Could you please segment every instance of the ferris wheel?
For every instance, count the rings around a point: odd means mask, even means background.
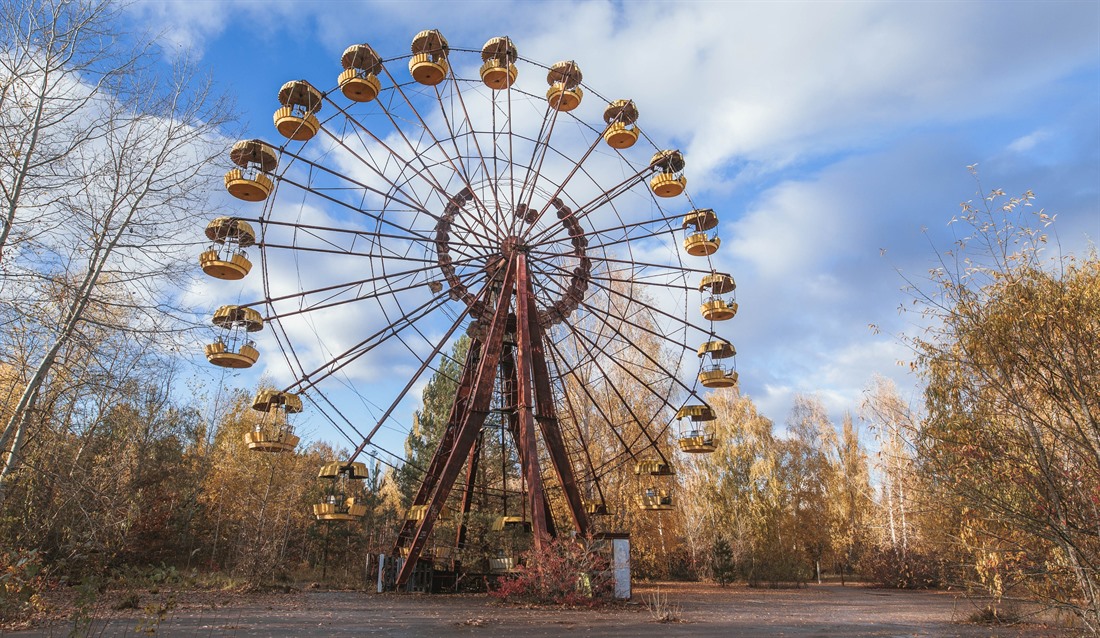
[[[710,257],[720,248],[716,211],[696,206],[687,192],[684,154],[657,145],[644,133],[642,113],[631,99],[605,98],[584,83],[580,65],[570,60],[546,66],[521,57],[510,37],[493,37],[480,49],[453,49],[438,30],[415,35],[409,54],[384,59],[367,43],[348,47],[329,81],[291,80],[279,89],[274,121],[279,141],[245,140],[233,146],[224,186],[243,203],[235,215],[215,218],[205,230],[211,244],[199,259],[204,273],[228,281],[248,276],[258,253],[264,298],[218,308],[212,319],[219,336],[204,349],[211,364],[231,368],[248,368],[264,357],[268,366],[284,365],[295,380],[282,390],[262,390],[253,403],[260,417],[244,443],[258,451],[283,452],[296,446],[291,417],[308,405],[345,436],[355,452],[322,467],[319,476],[331,482],[330,496],[313,510],[321,520],[355,520],[365,513],[350,487],[368,471],[356,458],[367,450],[402,460],[402,453],[383,442],[385,431],[408,432],[412,424],[395,412],[412,391],[438,371],[456,337],[470,336],[446,426],[394,547],[406,559],[397,583],[404,584],[442,517],[459,520],[456,544],[461,547],[479,465],[489,438],[512,450],[519,473],[519,513],[502,511],[497,525],[530,528],[536,546],[566,527],[584,535],[608,508],[600,480],[629,470],[654,479],[635,499],[643,510],[671,509],[669,441],[688,454],[714,451],[713,412],[702,395],[704,389],[736,386],[735,349],[715,328],[736,314],[734,278],[713,268]],[[363,378],[365,368],[402,378],[392,396],[379,396]],[[253,338],[269,330],[279,351],[261,353]],[[362,410],[354,411],[333,398],[335,392],[362,397]]]

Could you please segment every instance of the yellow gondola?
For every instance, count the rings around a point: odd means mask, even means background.
[[[264,322],[258,312],[250,308],[233,305],[227,305],[216,309],[211,323],[225,331],[213,342],[204,347],[205,356],[211,364],[221,367],[239,369],[248,368],[257,362],[259,355],[249,334],[261,330]]]
[[[369,102],[375,99],[381,91],[381,85],[377,75],[382,72],[383,68],[380,56],[367,44],[357,44],[349,47],[344,51],[341,57],[341,62],[343,69],[338,78],[338,84],[342,92],[347,98],[357,102]]]
[[[320,111],[322,104],[322,97],[319,91],[303,79],[285,83],[280,89],[278,96],[281,107],[274,113],[273,120],[279,133],[290,140],[303,141],[311,139],[321,127],[315,114]]]
[[[366,466],[362,463],[352,462],[333,461],[323,465],[318,472],[318,477],[331,482],[323,502],[312,506],[314,516],[320,521],[354,521],[362,519],[367,510],[366,506],[358,502],[354,495],[348,496],[352,481],[365,479],[368,475]]]
[[[445,37],[437,30],[425,30],[417,34],[412,41],[411,47],[413,55],[409,62],[410,73],[415,81],[423,85],[432,86],[438,85],[447,77],[449,70],[447,58],[449,47]]]
[[[639,132],[635,124],[639,116],[636,105],[630,100],[616,100],[608,105],[603,114],[604,120],[608,126],[603,135],[604,139],[611,148],[624,149],[634,146],[639,136]]]
[[[725,340],[716,340],[706,342],[699,347],[697,353],[699,358],[710,357],[711,365],[705,367],[698,373],[698,379],[703,386],[709,388],[723,388],[736,386],[738,377],[737,372],[731,368],[724,366],[719,362],[723,359],[731,358],[736,355],[736,350],[731,343]]]
[[[713,428],[703,424],[716,420],[716,416],[710,406],[703,404],[692,404],[683,406],[677,413],[675,418],[679,421],[687,419],[689,423],[686,429],[680,429],[679,444],[682,451],[689,453],[706,453],[713,452],[716,448]]]
[[[301,399],[296,394],[270,389],[265,389],[258,392],[251,408],[263,414],[262,420],[252,430],[244,433],[244,442],[250,450],[264,452],[291,452],[300,440],[294,433],[289,421],[289,414],[294,414],[302,411]]]
[[[573,60],[554,63],[550,68],[547,77],[549,88],[546,95],[550,108],[563,112],[571,111],[579,106],[583,98],[583,91],[580,86],[583,76],[579,67]]]
[[[480,70],[480,76],[484,84],[492,90],[504,90],[511,86],[518,77],[518,71],[514,63],[519,57],[515,46],[507,36],[493,38],[486,42],[482,49],[481,54],[483,64]]]
[[[714,254],[721,245],[721,240],[716,235],[708,236],[706,231],[711,230],[717,226],[718,220],[716,213],[711,209],[699,209],[689,212],[683,219],[682,228],[690,229],[683,242],[683,246],[688,254],[695,256],[708,256]]]
[[[225,187],[230,194],[245,201],[256,202],[266,199],[274,187],[268,175],[278,166],[278,156],[274,147],[262,141],[254,139],[237,142],[230,151],[230,160],[237,166],[226,173],[224,179]]]
[[[206,227],[205,234],[211,243],[207,250],[201,253],[199,259],[200,265],[204,273],[213,277],[226,280],[240,280],[249,273],[252,265],[243,249],[255,244],[255,232],[250,224],[237,218],[223,216],[215,218]]]
[[[677,150],[662,150],[654,154],[650,161],[650,166],[657,171],[650,183],[651,189],[656,196],[668,198],[680,195],[686,187],[687,179],[682,173],[686,164],[682,154]]]

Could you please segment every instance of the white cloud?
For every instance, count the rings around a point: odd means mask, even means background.
[[[1015,139],[1007,146],[1007,150],[1014,153],[1025,153],[1032,150],[1049,137],[1049,133],[1044,130],[1038,130]]]
[[[687,155],[689,187],[699,205],[718,209],[724,243],[712,263],[738,280],[741,315],[717,328],[737,345],[743,386],[771,419],[783,423],[794,392],[821,392],[834,418],[855,407],[873,372],[889,373],[902,385],[912,384],[904,369],[893,365],[907,353],[891,336],[912,328],[895,310],[905,298],[897,269],[919,280],[931,261],[923,226],[941,247],[950,244],[946,221],[977,188],[962,167],[979,160],[1006,180],[989,186],[1034,188],[1077,238],[1082,228],[1097,237],[1096,105],[1085,105],[1071,124],[1049,122],[1061,114],[1042,100],[1051,87],[1083,68],[1096,70],[1095,6],[1087,3],[979,4],[550,2],[513,4],[493,22],[466,4],[365,4],[280,3],[263,22],[238,21],[231,36],[245,40],[263,63],[247,72],[271,74],[272,94],[280,82],[280,42],[314,41],[328,62],[315,62],[320,86],[346,44],[368,40],[385,56],[403,56],[415,31],[441,24],[453,47],[477,48],[491,36],[510,33],[525,57],[549,64],[561,59],[577,59],[591,88],[578,114],[585,122],[598,123],[604,99],[631,97],[640,105],[642,129],[660,146],[681,146]],[[170,1],[158,15],[172,17],[181,41],[204,47],[221,37],[228,13],[246,17],[259,13],[252,3],[203,4],[203,16]],[[343,310],[318,329],[333,344],[350,344],[368,322]],[[568,193],[579,201],[615,170],[615,156],[599,155],[591,162],[598,177],[578,179]],[[539,67],[520,61],[520,84],[537,95],[545,88]],[[631,246],[637,259],[662,261],[668,250],[656,242]],[[477,53],[455,52],[452,59],[460,70],[477,66]],[[516,125],[538,127],[538,109],[517,111]],[[583,132],[565,127],[555,132],[565,149]],[[568,158],[550,157],[546,173],[559,175]],[[590,221],[611,224],[614,212],[607,209]],[[395,77],[406,78],[402,60],[388,67]],[[271,96],[254,116],[266,121]],[[485,101],[485,95],[470,89],[466,99]],[[881,336],[868,333],[869,322],[883,327]],[[484,123],[485,113],[474,108],[472,119]],[[374,379],[365,367],[353,379]],[[391,129],[379,129],[379,136],[392,142]]]

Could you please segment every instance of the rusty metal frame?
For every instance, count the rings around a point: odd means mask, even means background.
[[[420,522],[405,520],[395,544],[395,554],[407,547],[406,557],[397,578],[398,590],[406,585],[463,466],[467,467],[467,478],[461,506],[462,516],[456,539],[459,548],[466,543],[466,517],[472,505],[473,489],[481,448],[481,429],[488,414],[498,371],[509,412],[507,426],[516,445],[527,491],[526,510],[531,522],[534,546],[537,550],[557,534],[545,488],[539,462],[537,433],[541,435],[555,474],[564,494],[573,529],[579,534],[588,535],[590,526],[556,414],[545,348],[545,336],[539,323],[533,287],[525,253],[517,251],[510,256],[493,317],[485,341],[471,344],[446,429],[412,504],[427,506]],[[515,344],[505,342],[505,334],[514,321]]]
[[[406,585],[459,473],[469,454],[487,416],[501,353],[515,275],[515,260],[508,264],[495,313],[472,378],[469,400],[461,403],[458,396],[452,410],[453,421],[448,423],[448,431],[453,431],[453,438],[448,452],[441,443],[433,459],[424,483],[435,482],[434,488],[425,489],[423,484],[421,490],[430,493],[425,502],[425,512],[411,537],[403,535],[397,541],[398,549],[408,541],[407,555],[396,580],[397,589],[401,589]],[[433,471],[445,453],[446,457],[439,472]],[[467,380],[469,371],[464,369],[463,380]]]

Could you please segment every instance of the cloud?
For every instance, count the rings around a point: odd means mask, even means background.
[[[1007,150],[1014,153],[1025,153],[1034,149],[1049,137],[1049,133],[1044,130],[1038,130],[1013,140],[1007,147]]]
[[[773,421],[783,423],[794,392],[821,392],[834,419],[855,406],[874,372],[888,373],[904,388],[915,382],[896,361],[909,355],[894,335],[919,329],[911,315],[898,315],[906,278],[919,283],[934,260],[933,246],[947,247],[953,239],[947,221],[978,189],[963,167],[979,161],[983,177],[1013,193],[1033,188],[1048,211],[1057,213],[1065,242],[1075,250],[1100,234],[1096,176],[1100,171],[1095,4],[1070,2],[1037,4],[925,3],[760,3],[554,2],[499,5],[392,3],[347,4],[279,3],[262,20],[247,20],[265,6],[242,2],[206,5],[202,16],[182,3],[168,2],[148,19],[171,19],[181,35],[172,40],[213,51],[249,51],[258,61],[210,57],[211,63],[240,65],[233,76],[270,84],[265,96],[242,95],[242,110],[265,122],[278,84],[303,68],[327,89],[343,47],[366,39],[386,57],[406,55],[414,32],[444,24],[456,68],[467,74],[480,60],[474,50],[490,37],[510,33],[525,58],[547,64],[564,59],[577,59],[590,89],[577,115],[584,122],[598,125],[605,100],[628,97],[638,102],[643,130],[658,146],[683,148],[694,205],[718,210],[723,246],[711,262],[737,279],[740,315],[715,327],[736,344],[743,386]],[[591,160],[592,175],[577,178],[567,194],[580,202],[615,172],[619,157],[602,151]],[[352,343],[364,323],[349,308],[315,329],[333,343]],[[598,226],[615,226],[616,217],[653,213],[643,197],[620,200],[622,211],[603,210],[589,221]],[[520,85],[536,97],[545,90],[544,71],[532,62],[520,61]],[[631,244],[635,258],[659,263],[669,255],[668,240]],[[537,97],[515,112],[518,129],[534,135],[541,116]],[[485,127],[487,96],[475,84],[464,91],[474,123]],[[562,148],[573,148],[589,132],[566,119],[554,133]],[[571,157],[551,156],[545,174],[559,176]],[[399,353],[390,350],[370,364],[379,375]],[[372,177],[340,155],[340,167],[366,181]],[[397,80],[406,77],[403,59],[386,66]],[[382,140],[395,141],[388,121],[375,130]],[[688,209],[687,201],[664,202],[670,210]],[[312,275],[352,267],[334,263]],[[365,367],[353,380],[376,380]],[[394,383],[369,389],[383,397]],[[439,112],[432,112],[428,123],[439,126]]]

